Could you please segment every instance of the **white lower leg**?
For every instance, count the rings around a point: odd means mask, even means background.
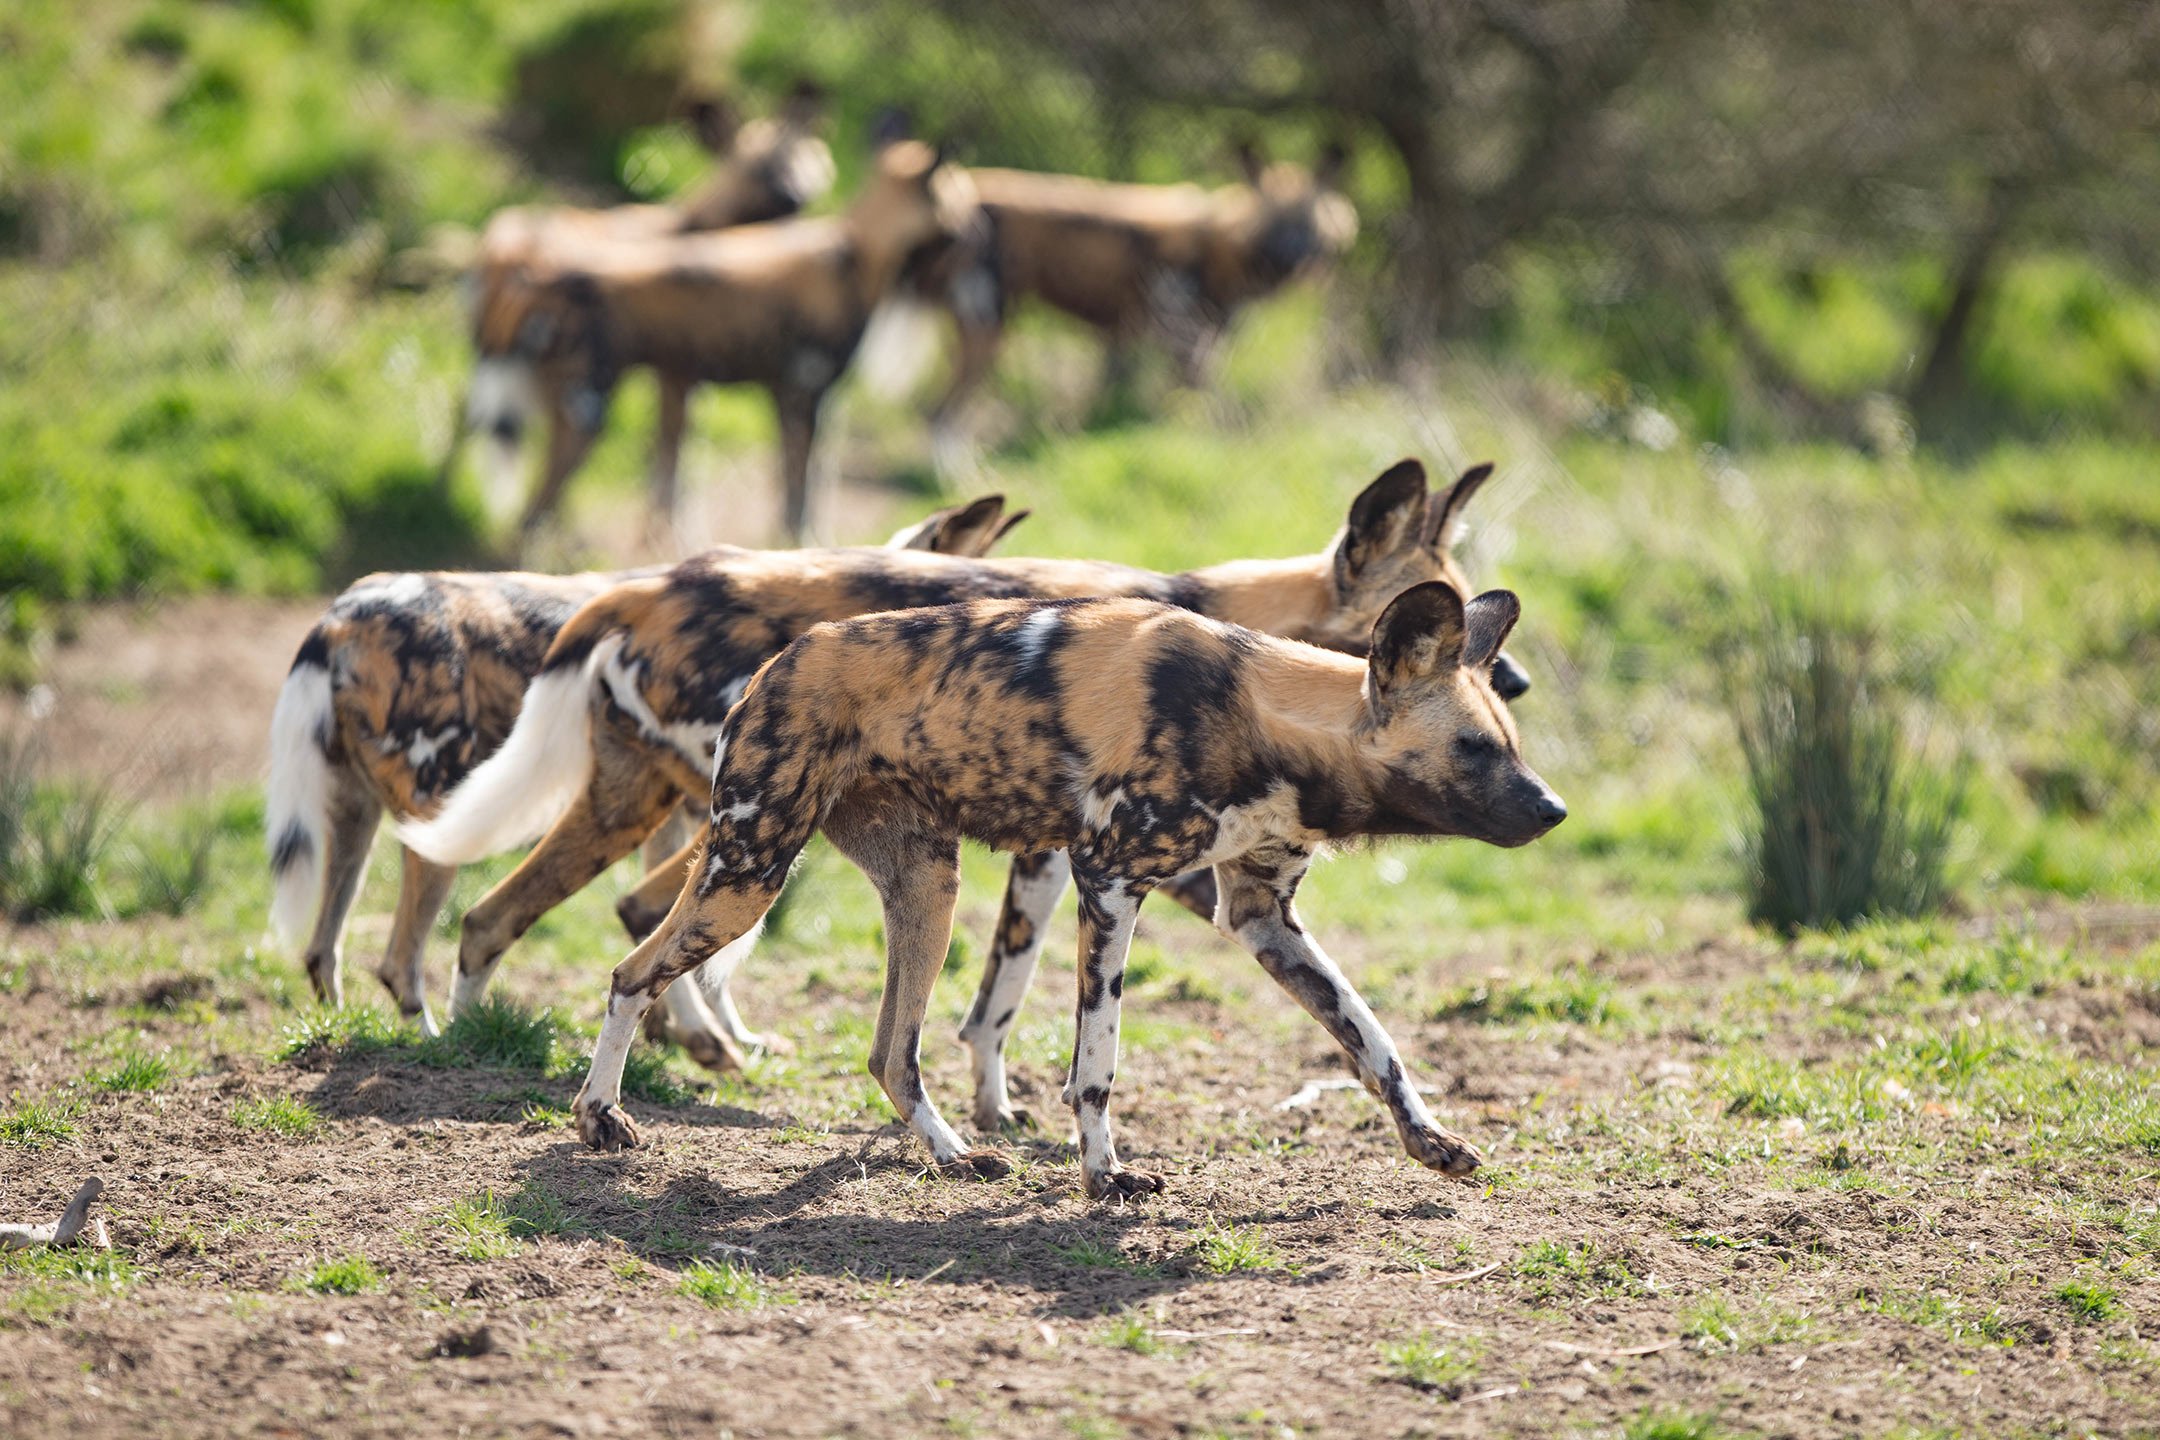
[[[709,1006],[721,1031],[741,1049],[762,1048],[767,1044],[766,1037],[748,1029],[734,1006],[729,985],[730,977],[752,951],[762,931],[764,921],[762,917],[750,930],[706,961],[694,972],[695,986]]]
[[[450,1011],[451,1019],[478,1005],[484,997],[491,977],[492,967],[469,973],[461,967],[455,974]]]
[[[719,1019],[708,1006],[698,987],[692,984],[678,983],[670,985],[663,998],[669,1018],[679,1037],[715,1033],[720,1025]]]
[[[910,1128],[930,1150],[934,1159],[942,1165],[961,1155],[966,1148],[958,1135],[939,1113],[932,1102],[925,1096],[916,1102],[911,1113],[907,1116]]]
[[[989,988],[979,995],[958,1037],[969,1047],[975,1087],[974,1114],[977,1125],[988,1129],[1011,1114],[1003,1050],[1038,965],[1050,919],[1070,877],[1070,864],[1064,852],[1055,852],[1034,875],[1015,876],[1008,890],[1007,905],[1028,921],[1028,942],[1011,952],[992,949]],[[1000,931],[1006,930],[1006,917],[1001,916]]]
[[[627,1056],[651,1001],[649,995],[620,993],[611,989],[606,1012],[595,1046],[588,1074],[578,1100],[580,1106],[615,1105],[619,1103],[621,1082]]]
[[[1080,958],[1082,998],[1077,1014],[1075,1049],[1064,1097],[1075,1113],[1083,1173],[1090,1178],[1114,1173],[1119,1167],[1108,1116],[1110,1095],[1118,1058],[1120,1015],[1119,991],[1139,906],[1138,901],[1119,886],[1094,896],[1105,920],[1093,933],[1084,921]]]

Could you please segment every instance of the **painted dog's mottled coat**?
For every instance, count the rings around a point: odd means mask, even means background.
[[[807,627],[824,620],[985,596],[1141,595],[1272,633],[1362,651],[1373,616],[1402,588],[1433,577],[1464,584],[1450,549],[1464,506],[1491,471],[1477,466],[1444,492],[1428,494],[1423,466],[1405,460],[1376,479],[1351,506],[1347,524],[1326,550],[1286,560],[1233,562],[1175,576],[1086,561],[1029,559],[961,563],[926,557],[804,551],[782,567],[755,553],[716,552],[599,596],[566,626],[534,684],[524,723],[562,735],[561,747],[509,745],[428,825],[400,830],[405,842],[438,861],[467,861],[548,832],[522,865],[469,911],[461,939],[455,1007],[478,1000],[508,946],[529,926],[637,845],[678,800],[706,795],[718,728],[758,667]],[[1017,860],[978,996],[962,1034],[975,1058],[977,1121],[986,1127],[1015,1118],[1006,1095],[1003,1044],[1035,970],[1045,924],[1066,880],[1064,856],[1049,853]],[[618,907],[635,934],[647,932],[665,913],[676,888],[658,871]],[[1204,875],[1173,887],[1180,902],[1211,916],[1215,893]],[[1499,656],[1494,681],[1510,694],[1529,683],[1512,661]],[[669,993],[679,1021],[690,1002],[685,989]]]
[[[949,430],[994,363],[1012,307],[1032,296],[1094,327],[1106,337],[1115,370],[1131,343],[1150,333],[1167,341],[1187,383],[1201,383],[1216,344],[1240,308],[1346,251],[1356,236],[1356,212],[1335,186],[1343,156],[1332,148],[1313,171],[1291,164],[1264,165],[1247,153],[1245,182],[1209,192],[1193,185],[1120,184],[1060,175],[993,169],[972,170],[984,222],[925,272],[924,283],[953,314],[960,338],[954,377],[933,418],[940,431]]]
[[[1370,836],[1467,836],[1510,847],[1537,838],[1566,816],[1558,797],[1522,762],[1512,717],[1489,683],[1489,664],[1519,613],[1513,594],[1494,590],[1468,603],[1446,582],[1424,582],[1396,596],[1373,625],[1369,662],[1282,640],[1146,600],[980,601],[817,626],[762,670],[724,726],[703,850],[666,920],[616,969],[591,1072],[574,1108],[582,1137],[600,1149],[639,1143],[618,1102],[622,1057],[645,1009],[676,977],[720,954],[734,958],[778,895],[801,848],[819,828],[873,880],[883,900],[889,963],[869,1069],[939,1164],[1003,1173],[996,1152],[967,1150],[925,1093],[918,1063],[921,1024],[949,942],[962,836],[1017,853],[1065,850],[1081,895],[1076,1038],[1065,1094],[1077,1117],[1086,1189],[1096,1198],[1161,1189],[1161,1180],[1119,1166],[1108,1120],[1124,963],[1140,901],[1157,885],[1199,866],[1214,866],[1220,894],[1215,921],[1329,1030],[1394,1120],[1408,1154],[1444,1174],[1466,1174],[1480,1163],[1474,1147],[1434,1123],[1372,1012],[1298,922],[1292,898],[1315,852],[1325,844]]]
[[[274,889],[273,927],[287,943],[296,943],[314,915],[302,954],[317,999],[342,1002],[341,937],[381,814],[402,820],[429,814],[472,768],[497,750],[512,729],[529,684],[563,625],[584,603],[643,571],[558,577],[523,573],[410,573],[369,575],[339,596],[309,632],[289,670],[272,725],[273,757],[266,819]],[[377,973],[406,1012],[431,1030],[422,975],[425,937],[454,880],[455,866],[436,865],[407,849],[391,942]],[[1025,512],[1006,517],[1000,496],[937,512],[893,536],[892,546],[981,555]]]
[[[550,512],[599,433],[614,390],[627,369],[644,364],[687,381],[759,384],[772,396],[779,420],[785,525],[791,537],[801,537],[807,512],[808,468],[820,407],[852,358],[870,317],[918,251],[955,239],[973,223],[976,209],[967,177],[917,142],[901,141],[882,150],[862,190],[843,215],[581,246],[510,276],[475,320],[483,371],[474,382],[513,397],[536,392],[549,423],[549,455],[525,518],[528,531]]]

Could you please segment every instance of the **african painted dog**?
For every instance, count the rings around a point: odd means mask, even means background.
[[[518,573],[415,573],[370,575],[344,592],[309,632],[286,678],[273,719],[267,830],[274,886],[272,929],[285,944],[298,945],[312,913],[314,925],[303,947],[306,968],[317,999],[342,1003],[341,937],[382,812],[403,820],[426,815],[509,735],[530,681],[562,626],[582,604],[643,571],[558,577]],[[390,945],[376,972],[405,1012],[433,1034],[422,974],[425,938],[455,878],[455,867],[434,864],[407,848]],[[891,545],[980,556],[1027,512],[1005,516],[1002,497],[991,496],[937,513],[893,536]]]
[[[549,442],[545,468],[523,519],[528,535],[558,505],[565,486],[600,433],[613,392],[627,369],[645,364],[684,382],[761,384],[772,396],[779,420],[785,528],[800,539],[807,515],[809,463],[820,407],[852,357],[869,319],[917,253],[952,241],[972,223],[976,212],[968,178],[919,142],[901,141],[883,148],[862,191],[840,217],[785,220],[715,232],[600,241],[557,252],[508,276],[475,319],[484,379],[515,408],[535,403],[548,417]],[[670,472],[681,427],[679,415],[663,415],[663,447]]]
[[[650,1002],[680,975],[716,956],[734,960],[777,897],[802,846],[819,829],[869,876],[883,900],[888,972],[868,1068],[940,1166],[1003,1175],[999,1153],[966,1148],[926,1094],[919,1067],[920,1028],[950,940],[962,836],[1019,854],[1064,849],[1080,892],[1077,1031],[1064,1097],[1076,1115],[1085,1188],[1096,1199],[1160,1191],[1161,1178],[1120,1167],[1108,1122],[1125,962],[1140,902],[1156,885],[1201,866],[1213,866],[1220,894],[1215,919],[1343,1046],[1364,1086],[1386,1105],[1411,1158],[1456,1177],[1480,1165],[1475,1148],[1434,1123],[1373,1012],[1303,928],[1293,903],[1298,884],[1320,847],[1366,837],[1459,835],[1510,847],[1529,843],[1566,817],[1565,805],[1522,760],[1513,719],[1489,683],[1489,665],[1520,613],[1513,593],[1493,590],[1466,603],[1449,583],[1432,580],[1406,589],[1378,616],[1364,662],[1144,600],[980,601],[817,626],[759,673],[723,728],[702,852],[667,918],[615,971],[590,1074],[573,1107],[581,1136],[596,1149],[637,1145],[640,1136],[618,1103],[625,1050]]]
[[[1193,185],[1118,184],[1059,175],[995,169],[972,170],[985,223],[925,272],[923,282],[954,315],[959,341],[953,380],[932,415],[944,454],[966,401],[986,377],[996,357],[1012,306],[1030,295],[1096,328],[1106,338],[1113,380],[1121,373],[1131,343],[1152,332],[1167,342],[1186,384],[1203,384],[1212,352],[1239,309],[1348,250],[1358,231],[1355,210],[1335,186],[1346,154],[1332,145],[1312,171],[1289,163],[1266,165],[1249,148],[1240,152],[1244,182],[1209,192]]]
[[[496,213],[483,231],[473,281],[472,311],[476,324],[502,303],[502,292],[512,281],[587,246],[722,229],[788,218],[822,198],[831,188],[835,170],[830,150],[820,135],[823,103],[815,86],[798,86],[776,117],[742,123],[724,99],[702,98],[689,105],[690,128],[721,163],[717,171],[683,201],[669,204],[625,205],[598,210],[563,207],[516,207]],[[491,437],[497,471],[512,471],[529,404],[526,374],[486,355],[484,336],[475,333],[483,358],[470,390],[463,424]],[[652,502],[656,520],[671,520],[675,508],[677,469],[693,378],[663,367],[659,369],[659,425],[651,466]]]
[[[1346,525],[1323,551],[1287,560],[1241,560],[1173,576],[1095,562],[1045,559],[970,561],[872,552],[718,553],[618,587],[591,602],[565,626],[534,680],[513,738],[426,824],[400,827],[400,840],[438,863],[464,863],[546,834],[517,870],[468,911],[462,932],[453,1010],[478,1001],[506,949],[536,921],[638,845],[680,801],[709,792],[713,749],[723,721],[754,673],[789,641],[820,620],[981,597],[1138,595],[1319,645],[1362,652],[1374,616],[1397,592],[1424,579],[1462,580],[1450,550],[1464,506],[1492,469],[1477,466],[1444,492],[1428,494],[1424,467],[1407,459],[1381,474],[1352,503]],[[1006,1098],[1002,1046],[1033,972],[1050,912],[1065,887],[1066,861],[1054,852],[1017,861],[979,995],[963,1034],[975,1057],[978,1121],[986,1126],[1015,1118]],[[644,934],[666,914],[682,870],[671,862],[617,907],[634,934]],[[693,986],[669,988],[669,1010],[680,1032],[699,1028],[703,1006]],[[718,1033],[690,1049],[704,1063],[740,1066],[740,1051]],[[1180,902],[1212,916],[1215,896],[1204,878],[1173,888]],[[1494,661],[1496,684],[1517,695],[1529,682],[1503,655]]]

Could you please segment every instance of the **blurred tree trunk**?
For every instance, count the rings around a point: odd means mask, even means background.
[[[1976,318],[1984,308],[2015,205],[2008,187],[1999,182],[1990,187],[1981,218],[1956,265],[1946,303],[1936,322],[1925,360],[1906,398],[1916,429],[1930,438],[1953,419],[1966,403],[1972,389],[1968,357]]]
[[[1463,274],[1479,257],[1472,250],[1462,222],[1465,202],[1426,112],[1388,108],[1373,117],[1404,167],[1409,192],[1394,244],[1392,282],[1374,316],[1375,337],[1382,357],[1391,364],[1415,363],[1443,333],[1462,323]]]

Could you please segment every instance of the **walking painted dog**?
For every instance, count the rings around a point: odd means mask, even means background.
[[[496,213],[483,230],[473,277],[472,313],[477,321],[502,305],[505,288],[590,246],[716,230],[783,219],[798,213],[828,193],[835,175],[832,154],[821,136],[824,100],[815,86],[801,85],[774,117],[742,123],[724,99],[705,97],[689,105],[690,129],[721,163],[713,175],[678,203],[617,206],[598,210],[567,207],[514,207]],[[493,452],[492,468],[500,475],[513,476],[527,411],[534,402],[517,373],[489,367],[484,359],[468,396],[463,426],[483,431]],[[651,465],[652,506],[656,523],[673,520],[679,459],[693,377],[662,367],[658,369],[659,423]],[[527,530],[548,517],[527,511]]]
[[[1374,616],[1400,590],[1427,579],[1465,584],[1452,551],[1464,507],[1492,470],[1479,465],[1444,492],[1428,493],[1424,467],[1408,459],[1388,469],[1355,498],[1343,529],[1318,553],[1282,560],[1242,560],[1172,576],[1091,561],[1028,559],[966,561],[910,554],[804,551],[785,557],[724,551],[618,587],[592,601],[564,627],[532,683],[514,735],[426,824],[400,827],[405,844],[441,864],[471,861],[546,834],[520,866],[465,916],[453,1009],[478,1001],[508,947],[538,919],[639,845],[678,803],[707,796],[719,727],[757,669],[796,636],[822,620],[982,597],[1137,595],[1314,644],[1361,653]],[[1036,965],[1049,916],[1067,881],[1067,859],[1053,851],[1016,860],[977,1000],[962,1034],[975,1059],[977,1121],[986,1127],[1014,1119],[1007,1097],[1002,1048]],[[708,1031],[691,1052],[704,1063],[740,1066],[740,1040],[708,1014],[695,986],[666,992],[677,1032]],[[670,862],[617,906],[634,935],[659,923],[680,886],[681,865]],[[1180,902],[1212,916],[1216,898],[1205,876],[1169,887]],[[1529,680],[1508,656],[1494,657],[1494,687],[1520,695]]]
[[[1408,1155],[1440,1173],[1465,1177],[1482,1162],[1473,1145],[1434,1122],[1375,1015],[1299,921],[1293,897],[1318,850],[1357,838],[1465,836],[1512,848],[1538,838],[1567,816],[1560,799],[1523,761],[1513,720],[1489,681],[1490,664],[1520,613],[1513,593],[1493,590],[1466,603],[1447,581],[1425,581],[1398,594],[1375,620],[1365,661],[1141,599],[978,601],[815,626],[761,670],[722,729],[702,850],[665,920],[615,970],[590,1072],[573,1108],[582,1139],[606,1151],[640,1143],[619,1099],[626,1050],[651,1002],[692,967],[736,961],[780,892],[799,851],[818,829],[870,877],[882,899],[888,970],[868,1068],[940,1167],[1002,1176],[1007,1164],[996,1150],[966,1148],[925,1092],[919,1064],[921,1026],[950,942],[963,836],[1021,855],[1063,849],[1080,892],[1076,1037],[1063,1097],[1076,1114],[1085,1189],[1095,1199],[1160,1191],[1162,1179],[1119,1165],[1109,1119],[1124,969],[1139,904],[1154,887],[1198,867],[1213,867],[1219,892],[1215,921],[1336,1038],[1365,1087],[1388,1108]]]
[[[1032,296],[1096,328],[1106,340],[1113,384],[1120,378],[1132,343],[1151,333],[1167,343],[1186,384],[1202,385],[1218,342],[1240,308],[1346,252],[1358,232],[1355,210],[1336,186],[1345,155],[1332,146],[1312,170],[1285,162],[1267,166],[1249,149],[1240,152],[1244,181],[1211,192],[1194,185],[1120,184],[1060,175],[996,169],[972,170],[985,223],[924,273],[923,285],[953,313],[959,340],[952,382],[932,415],[941,453],[949,453],[962,408],[994,364],[1012,308]]]
[[[341,938],[382,812],[402,820],[426,815],[509,735],[530,682],[562,626],[585,602],[644,571],[559,577],[519,573],[416,573],[371,575],[346,590],[311,629],[290,669],[274,713],[266,821],[273,882],[272,929],[287,946],[299,946],[317,999],[342,1004]],[[425,937],[449,892],[457,869],[432,863],[407,848],[390,944],[376,971],[404,1011],[435,1033],[424,995]],[[891,545],[957,554],[982,555],[1026,512],[1006,516],[1000,496],[937,512],[893,537]]]
[[[783,220],[707,233],[596,239],[573,247],[543,247],[540,260],[513,269],[483,300],[474,324],[481,361],[473,385],[482,424],[516,435],[528,410],[540,409],[548,422],[547,460],[522,522],[528,535],[550,514],[601,431],[614,390],[627,370],[646,365],[678,381],[672,402],[665,393],[654,475],[672,477],[682,431],[681,397],[694,382],[759,384],[769,392],[778,414],[784,528],[800,539],[807,518],[809,466],[821,405],[851,360],[869,319],[914,259],[956,239],[976,221],[972,188],[966,176],[919,142],[901,141],[883,148],[860,194],[839,217]],[[672,478],[660,500],[672,502]]]

